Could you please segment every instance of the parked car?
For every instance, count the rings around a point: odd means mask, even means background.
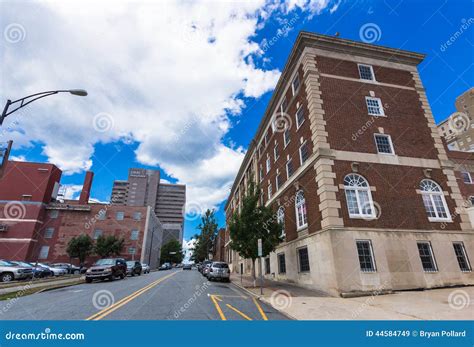
[[[192,264],[184,264],[183,266],[183,270],[192,270]]]
[[[208,270],[206,274],[208,276],[206,276],[210,281],[215,280],[223,280],[229,282],[230,280],[230,273],[228,264],[224,262],[213,262],[212,264],[208,266]]]
[[[150,267],[149,265],[145,263],[141,263],[143,272],[145,274],[150,273]]]
[[[208,263],[203,267],[202,274],[203,276],[207,277],[207,275],[212,264],[213,263]]]
[[[18,261],[9,261],[13,264],[20,267],[31,268],[33,272],[33,277],[38,278],[43,278],[47,277],[52,276],[53,273],[48,269],[40,266],[36,266],[32,264],[26,262]]]
[[[53,276],[62,276],[67,274],[67,270],[60,268],[56,268],[51,266],[47,264],[41,263],[37,263],[37,266],[41,266],[42,267],[50,270],[53,274]]]
[[[106,258],[99,260],[91,267],[86,271],[86,282],[91,283],[95,279],[101,280],[108,279],[112,281],[118,277],[121,279],[125,279],[127,272],[127,264],[123,258]]]
[[[128,261],[126,262],[127,268],[127,275],[133,276],[138,275],[140,276],[142,272],[142,266],[140,262],[138,261]]]
[[[53,263],[55,264],[51,264],[51,267],[64,269],[66,270],[68,274],[80,274],[81,272],[81,268],[76,266],[72,264],[66,263]]]
[[[212,263],[212,261],[208,260],[204,261],[200,264],[200,268],[199,266],[198,269],[201,273],[203,273],[204,269],[207,265]]]
[[[161,271],[162,270],[168,270],[172,269],[172,265],[169,263],[164,263],[160,266],[159,270]]]
[[[33,270],[30,268],[18,266],[10,262],[4,260],[0,260],[0,282],[9,282],[14,280],[29,279],[33,277]]]

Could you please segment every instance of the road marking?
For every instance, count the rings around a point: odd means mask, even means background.
[[[257,301],[255,297],[254,296],[253,300],[259,311],[263,319],[264,320],[268,320],[268,319],[266,315],[261,307]]]
[[[123,306],[137,297],[154,287],[165,280],[177,274],[178,272],[173,273],[168,275],[161,278],[142,288],[136,291],[124,298],[112,305],[106,308],[85,319],[87,320],[99,320],[105,317],[119,308]]]
[[[218,312],[221,319],[222,321],[227,320],[224,314],[217,301],[221,299],[216,299],[216,296],[214,295],[210,295],[210,297],[216,308],[217,312]]]
[[[226,304],[226,306],[233,310],[237,313],[243,317],[248,320],[252,320],[252,319],[236,308],[229,304]]]

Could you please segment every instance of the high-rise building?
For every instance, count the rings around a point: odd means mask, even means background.
[[[474,88],[471,88],[456,98],[455,105],[457,111],[438,125],[439,133],[445,140],[449,149],[461,151],[474,152]]]
[[[269,278],[325,291],[334,295],[349,295],[360,292],[382,292],[396,290],[474,284],[474,275],[470,261],[474,258],[474,230],[469,217],[469,201],[473,196],[474,155],[462,153],[454,158],[444,144],[436,126],[417,67],[425,59],[422,54],[301,31],[298,37],[237,175],[225,207],[227,221],[241,209],[242,200],[251,179],[257,182],[261,190],[261,203],[274,210],[274,217],[283,227],[282,242],[266,258],[260,271]],[[225,253],[232,270],[250,272],[252,262],[241,257],[230,247],[232,240],[225,236]]]
[[[151,206],[163,227],[163,244],[174,238],[181,243],[183,239],[184,219],[183,211],[186,200],[186,186],[178,184],[160,183],[160,172],[157,170],[153,170],[137,168],[131,168],[129,171],[128,180],[115,180],[113,186],[111,200],[115,205],[138,206]]]

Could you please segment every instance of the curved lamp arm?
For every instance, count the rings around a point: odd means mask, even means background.
[[[73,95],[80,96],[87,96],[87,91],[80,89],[72,89],[70,90],[61,90],[49,91],[38,93],[32,94],[14,101],[9,100],[8,99],[0,118],[0,125],[2,125],[5,118],[9,115],[31,103],[37,100],[54,94],[63,93],[69,93]],[[19,102],[19,106],[10,111],[9,110],[10,105],[18,104]]]

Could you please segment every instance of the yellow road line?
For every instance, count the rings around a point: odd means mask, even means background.
[[[216,296],[214,295],[210,295],[210,297],[216,308],[217,312],[218,312],[221,319],[222,320],[227,320],[225,316],[216,299]]]
[[[154,287],[165,280],[177,274],[179,272],[175,272],[171,274],[161,278],[142,288],[136,291],[124,298],[110,306],[106,308],[85,319],[87,320],[99,320],[105,317],[119,308],[123,306],[137,297]]]
[[[254,296],[253,300],[258,309],[258,310],[260,313],[263,319],[264,320],[268,320],[267,316],[266,315],[261,307],[257,301],[255,297]]]
[[[229,304],[226,304],[226,306],[233,310],[237,313],[243,317],[248,320],[252,320],[252,319],[236,308]]]

